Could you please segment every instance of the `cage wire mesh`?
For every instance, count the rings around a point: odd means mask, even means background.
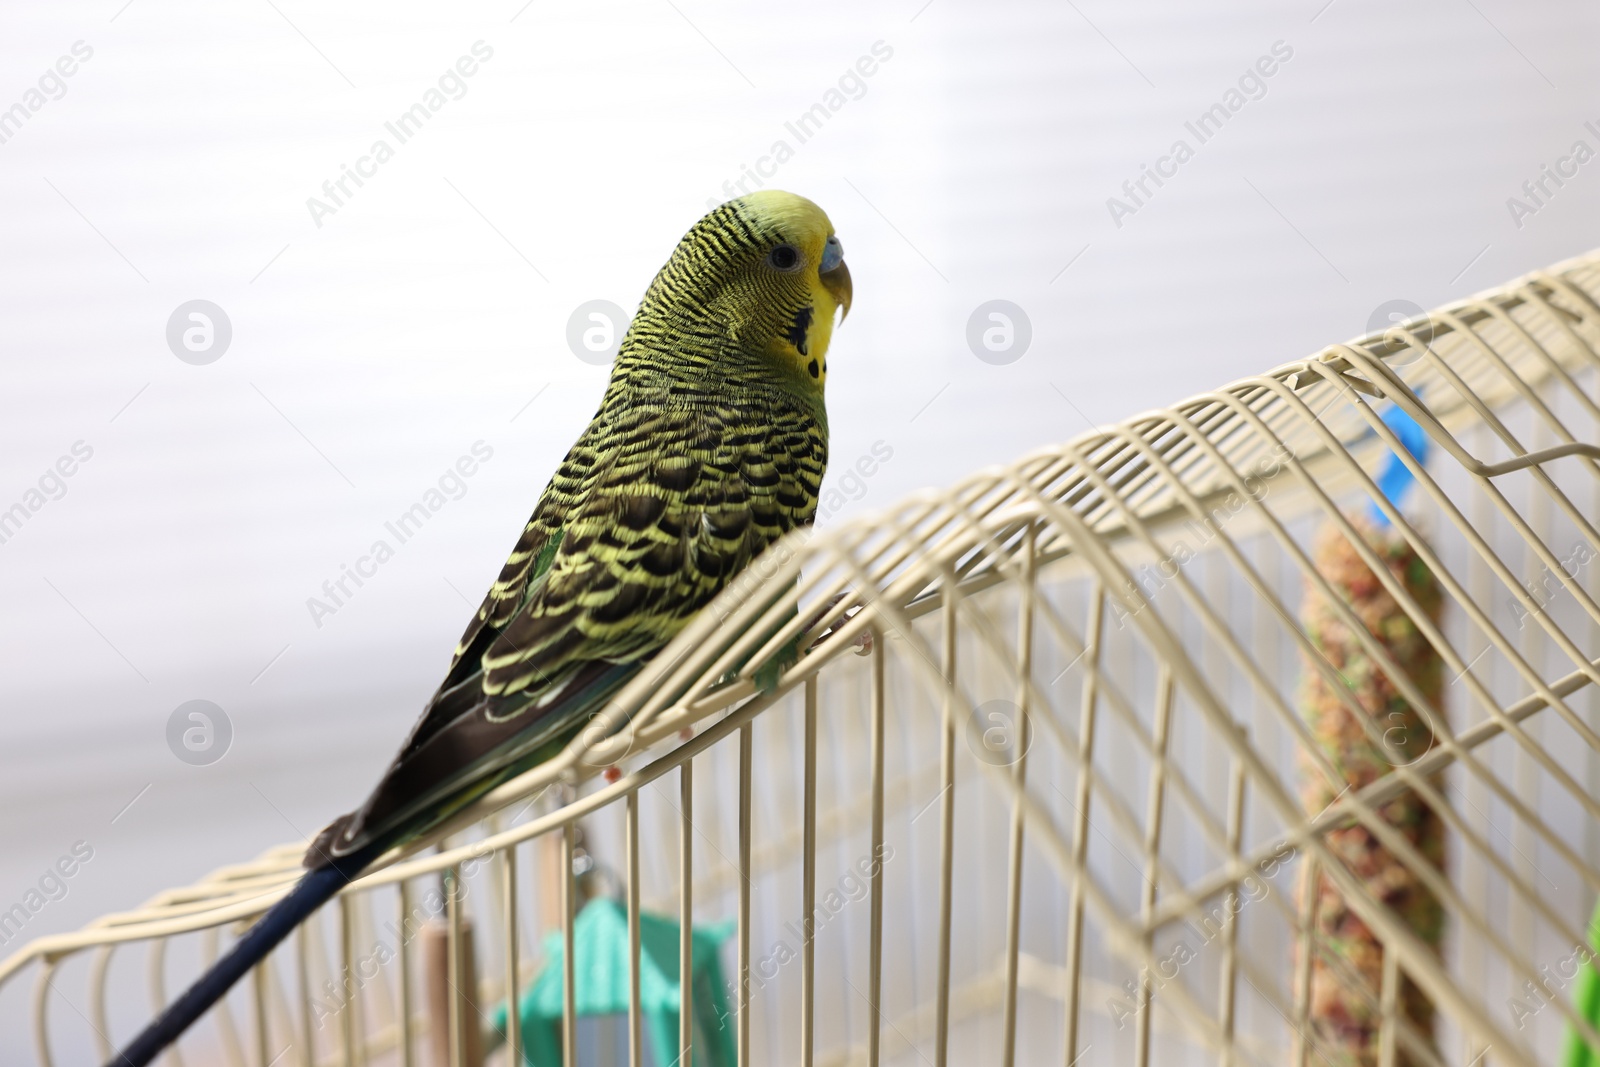
[[[862,520],[786,541],[746,573],[553,762],[508,783],[427,839],[385,858],[258,967],[169,1056],[170,1064],[295,1065],[514,1062],[531,1043],[517,1012],[496,1021],[507,994],[559,968],[558,1063],[634,1063],[722,1061],[817,1064],[1549,1064],[1569,1026],[1595,1036],[1568,1001],[1600,879],[1597,555],[1600,551],[1600,254],[1571,261],[1312,357],[1090,434]],[[0,997],[32,997],[33,1039],[42,1065],[104,1057],[293,883],[303,845],[295,842],[67,935],[39,938],[0,965]],[[1421,752],[1353,705],[1350,718],[1391,761],[1372,781],[1351,788],[1309,727],[1303,698],[1312,675],[1350,692],[1302,619],[1306,597],[1349,611],[1313,559],[1316,537],[1341,530],[1441,665],[1431,702],[1364,626],[1351,631],[1429,732]],[[637,960],[643,912],[677,923],[677,1033],[640,1005],[638,969],[622,968],[622,1005],[584,993],[573,925],[586,899],[620,900]],[[1361,826],[1443,910],[1443,944],[1436,951],[1329,841]],[[1368,548],[1362,514],[1376,510],[1435,578],[1444,606],[1433,616]],[[1314,1015],[1313,969],[1374,1021],[1380,1038],[1371,1057],[1348,1058]],[[1381,978],[1363,972],[1313,915],[1319,877],[1381,947]],[[1409,795],[1438,812],[1443,860],[1396,832],[1384,806]],[[1419,483],[1402,510],[1378,491],[1371,472],[1394,451]],[[686,937],[728,923],[717,970],[687,975]],[[753,683],[755,668],[796,635],[809,651],[765,694]],[[1434,447],[1419,465],[1383,417],[1392,406],[1410,415]],[[1401,1010],[1402,988],[1422,995],[1438,1013],[1432,1034]],[[1333,799],[1315,812],[1301,802],[1308,780]]]

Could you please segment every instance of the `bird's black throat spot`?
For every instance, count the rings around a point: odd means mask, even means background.
[[[814,379],[819,378],[819,365],[817,359],[811,359],[807,366],[807,370],[810,376]]]
[[[797,310],[793,321],[786,334],[786,339],[791,342],[802,356],[808,354],[807,342],[808,332],[813,319],[813,306],[807,305]]]

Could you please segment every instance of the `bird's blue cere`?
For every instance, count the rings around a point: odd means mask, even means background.
[[[1381,418],[1419,465],[1426,463],[1430,447],[1429,439],[1420,425],[1399,406],[1392,406]],[[1393,451],[1387,453],[1376,479],[1377,486],[1386,498],[1398,508],[1415,480],[1414,474]],[[1390,525],[1388,518],[1378,506],[1372,501],[1371,512],[1374,522],[1381,527]]]
[[[824,273],[833,269],[841,263],[844,255],[841,242],[836,235],[830,235],[827,239],[818,271]]]

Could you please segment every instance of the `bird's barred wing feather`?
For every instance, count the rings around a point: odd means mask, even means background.
[[[570,453],[531,517],[505,567],[461,641],[452,669],[382,781],[360,810],[335,822],[319,838],[307,860],[342,855],[384,836],[415,834],[420,812],[433,822],[548,754],[547,746],[570,737],[641,664],[669,641],[768,545],[813,518],[826,459],[825,432],[808,414],[783,406],[634,406],[600,415]]]
[[[761,551],[789,530],[812,521],[826,456],[821,429],[799,412],[764,406],[753,410],[716,406],[624,410],[611,415],[607,454],[594,465],[602,471],[569,513],[547,574],[485,652],[483,689],[490,695],[511,694],[550,683],[578,661],[634,662],[662,647]]]
[[[593,421],[570,450],[542,494],[504,566],[456,648],[455,655],[441,692],[460,681],[459,673],[474,674],[479,666],[471,653],[486,630],[492,636],[498,634],[522,606],[531,585],[547,571],[569,517],[604,472],[603,453],[604,426],[600,418]],[[465,672],[457,671],[464,661],[467,665]]]

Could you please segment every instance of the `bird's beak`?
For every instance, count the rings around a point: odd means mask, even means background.
[[[818,275],[819,279],[825,288],[834,298],[843,311],[840,321],[847,317],[851,306],[853,293],[851,274],[846,263],[841,260],[835,267]]]

